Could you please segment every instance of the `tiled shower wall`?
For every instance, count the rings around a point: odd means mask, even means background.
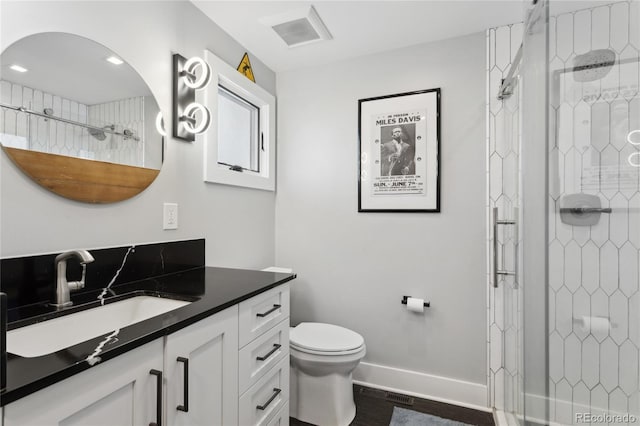
[[[638,2],[619,2],[612,5],[557,16],[550,19],[550,49],[551,83],[549,182],[549,347],[549,413],[551,422],[574,425],[578,413],[629,413],[640,417],[639,371],[640,321],[639,267],[640,261],[640,169],[630,164],[630,157],[639,151],[637,132],[628,137],[633,130],[640,129],[639,70],[638,60],[640,45]],[[493,29],[488,32],[489,55],[488,122],[490,208],[495,205],[508,207],[509,194],[507,180],[512,172],[501,149],[504,137],[506,104],[494,99],[507,63],[520,43],[521,33],[511,26]],[[517,300],[508,300],[509,286],[503,286],[496,291],[489,290],[489,380],[493,405],[500,409],[517,410],[509,389],[509,359],[517,346],[509,343],[509,321],[517,319]],[[562,222],[559,211],[566,195],[577,193],[592,194],[599,198],[603,207],[612,207],[612,214],[603,214],[595,226],[572,226]],[[574,67],[574,58],[596,49],[609,49],[615,52],[617,61],[608,74],[594,81],[585,81],[577,72],[563,71]],[[605,319],[610,325],[591,329],[580,323],[584,317]]]
[[[138,97],[89,106],[72,100],[6,81],[0,81],[0,101],[5,104],[24,107],[41,113],[46,108],[52,108],[54,116],[98,127],[114,124],[120,133],[124,128],[132,130],[141,141],[109,134],[101,141],[90,135],[86,128],[3,108],[0,109],[0,131],[4,145],[50,153],[136,166],[143,166],[144,150],[142,141],[144,136],[144,97]]]
[[[508,72],[522,40],[523,23],[488,30],[487,35],[487,67],[488,85],[487,102],[488,190],[489,246],[487,252],[491,254],[487,264],[488,302],[488,380],[490,392],[489,405],[509,412],[517,412],[522,409],[522,398],[518,391],[522,384],[519,344],[522,338],[521,324],[518,319],[522,308],[514,277],[506,276],[498,277],[498,288],[493,288],[494,280],[490,273],[493,269],[493,246],[492,231],[493,209],[498,207],[498,219],[517,219],[516,209],[518,205],[519,117],[519,93],[516,89],[512,96],[501,102],[496,97],[502,80]],[[499,226],[498,231],[500,269],[509,270],[515,268],[514,228],[509,226]]]

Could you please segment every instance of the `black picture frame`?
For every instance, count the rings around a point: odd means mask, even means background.
[[[435,88],[362,99],[358,99],[358,212],[427,213],[440,213],[440,112],[441,88]]]

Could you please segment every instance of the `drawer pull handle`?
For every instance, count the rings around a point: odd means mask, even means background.
[[[263,405],[258,405],[256,408],[260,410],[265,410],[276,397],[281,393],[281,389],[275,388],[273,388],[274,393],[272,395],[267,402]]]
[[[189,387],[189,359],[184,357],[178,357],[176,361],[184,363],[184,368],[183,399],[183,405],[178,405],[177,408],[178,411],[189,412],[189,391],[188,393]]]
[[[149,426],[162,426],[162,402],[163,398],[162,393],[163,377],[163,373],[158,370],[152,369],[149,373],[156,376],[157,380],[156,403],[156,422],[149,423]]]
[[[256,314],[258,318],[259,317],[265,317],[271,313],[281,308],[281,305],[279,304],[274,304],[272,308],[265,312]]]
[[[281,346],[280,344],[275,344],[274,343],[273,348],[270,352],[263,356],[259,356],[255,358],[259,361],[264,361],[267,359],[277,351]]]

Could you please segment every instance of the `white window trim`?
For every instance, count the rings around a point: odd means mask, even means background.
[[[208,182],[239,186],[271,191],[275,191],[275,128],[276,124],[275,109],[275,97],[240,73],[211,52],[206,49],[205,59],[212,69],[212,75],[211,80],[204,92],[204,102],[211,112],[212,118],[211,125],[204,135],[204,181]],[[240,172],[230,170],[228,166],[218,165],[218,88],[219,84],[260,108],[260,132],[262,133],[264,150],[260,152],[259,172],[246,171]]]

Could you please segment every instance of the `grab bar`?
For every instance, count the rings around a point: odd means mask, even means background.
[[[560,212],[563,213],[583,214],[594,213],[603,213],[612,214],[612,208],[603,208],[581,207],[570,207],[568,208],[560,208]]]
[[[499,268],[498,255],[498,225],[515,225],[517,224],[515,220],[498,220],[498,208],[494,206],[493,211],[493,279],[493,284],[494,288],[498,288],[498,275],[507,276],[515,276],[517,273],[510,271],[502,270]]]

